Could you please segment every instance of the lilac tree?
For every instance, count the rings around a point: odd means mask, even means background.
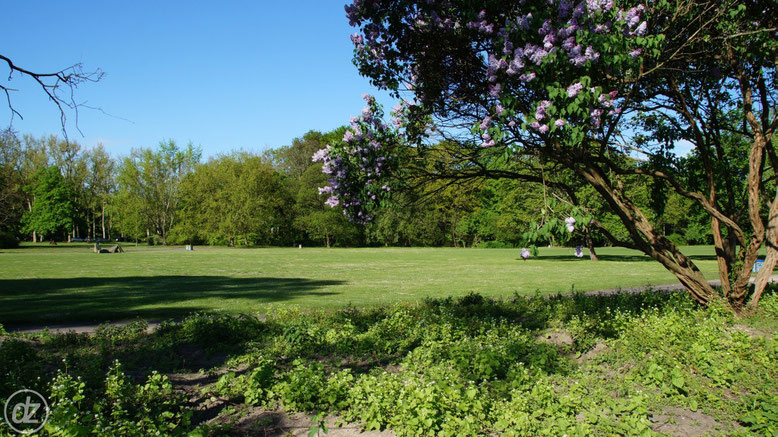
[[[398,109],[394,127],[383,125],[373,107],[355,121],[341,144],[333,144],[319,156],[331,174],[332,205],[338,202],[359,220],[369,219],[368,206],[380,199],[386,177],[403,182],[404,171],[437,139],[460,145],[454,153],[466,158],[452,170],[462,177],[514,177],[537,182],[538,170],[553,168],[569,171],[598,194],[604,206],[617,216],[628,232],[629,239],[619,239],[600,229],[614,244],[643,251],[673,273],[703,305],[717,295],[692,260],[658,230],[644,210],[629,198],[623,178],[640,177],[651,183],[658,181],[700,205],[712,218],[725,293],[734,307],[743,307],[748,294],[748,279],[758,251],[778,228],[778,200],[765,195],[776,186],[772,134],[778,122],[775,115],[776,15],[759,2],[670,0],[645,3],[608,0],[539,0],[471,2],[461,1],[356,0],[345,8],[349,21],[360,30],[353,37],[356,67],[378,87],[392,91],[399,99],[411,95]],[[677,140],[688,140],[699,154],[715,150],[714,138],[685,134],[696,127],[701,131],[715,123],[716,115],[690,101],[696,89],[710,101],[725,101],[742,110],[741,122],[718,126],[750,139],[748,183],[748,218],[741,224],[727,214],[715,197],[715,180],[701,189],[687,185],[670,152]],[[657,146],[656,136],[646,136],[640,122],[648,117],[672,118],[680,134]],[[740,251],[724,251],[718,240],[732,235]],[[778,251],[769,245],[766,266],[770,272],[778,258]],[[765,281],[761,275],[752,302],[757,302]],[[728,91],[710,93],[714,83]],[[596,220],[584,224],[597,229]],[[733,159],[724,152],[719,159]]]

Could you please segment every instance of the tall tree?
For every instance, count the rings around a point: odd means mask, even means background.
[[[99,225],[101,238],[108,238],[106,218],[110,196],[115,188],[114,173],[115,162],[108,154],[101,143],[97,146],[85,152],[83,160],[86,165],[86,177],[84,181],[84,195],[90,222],[92,238],[96,238],[98,225],[97,219],[99,216]]]
[[[277,243],[291,219],[290,212],[293,200],[285,182],[285,177],[259,157],[243,153],[219,157],[199,166],[186,178],[182,187],[182,218],[176,230],[187,238],[195,238],[213,242],[226,240],[230,245],[235,245],[237,241],[245,245],[260,243],[267,244]]]
[[[264,157],[266,161],[270,162],[277,168],[289,176],[295,179],[299,179],[303,174],[312,164],[311,157],[313,153],[325,147],[328,143],[336,141],[342,137],[346,129],[342,127],[326,133],[312,130],[307,132],[300,138],[293,139],[291,145],[269,150]]]
[[[171,140],[166,142],[161,142],[156,150],[146,149],[136,150],[122,162],[118,176],[118,181],[122,197],[132,199],[130,204],[120,209],[120,213],[130,216],[139,211],[144,225],[161,239],[163,245],[167,245],[167,237],[177,218],[178,206],[181,196],[181,182],[200,160],[201,152],[191,144],[184,148],[179,148],[175,142]]]
[[[22,144],[13,130],[8,129],[0,132],[0,231],[10,232],[14,234],[18,231],[22,216],[25,210],[24,200],[25,200],[24,186],[18,166],[22,155]]]
[[[32,209],[25,214],[22,221],[27,232],[35,232],[42,236],[47,236],[54,240],[56,233],[69,231],[73,225],[73,190],[56,166],[50,166],[39,170],[34,176],[32,185],[28,186],[28,190],[33,196],[33,202]]]
[[[432,135],[459,139],[458,156],[476,158],[455,169],[462,177],[509,177],[504,173],[505,160],[528,163],[545,162],[571,172],[594,190],[626,229],[627,239],[619,239],[601,229],[614,244],[640,250],[662,264],[680,280],[695,299],[704,304],[717,295],[692,260],[658,229],[646,210],[631,199],[624,181],[627,176],[643,178],[646,184],[663,183],[681,195],[695,201],[712,219],[722,281],[731,284],[724,288],[733,307],[741,308],[746,301],[751,268],[763,243],[778,239],[778,198],[767,197],[776,178],[772,136],[778,122],[775,110],[778,43],[774,37],[777,13],[773,4],[762,2],[675,0],[642,4],[631,1],[548,2],[544,1],[471,3],[467,1],[427,2],[381,0],[369,2],[358,0],[345,8],[350,22],[361,30],[353,36],[356,66],[378,87],[389,89],[399,97],[401,88],[409,90],[416,99],[395,110],[403,141],[377,119],[381,116],[373,100],[340,143],[322,153],[337,202],[358,218],[370,217],[370,197],[382,197],[380,172],[384,177],[405,170],[401,160],[410,155],[403,147],[410,143],[421,149],[429,144],[424,140]],[[672,111],[688,127],[702,120],[714,126],[716,118],[688,98],[713,89],[707,79],[718,76],[732,91],[715,96],[728,97],[743,109],[743,130],[752,140],[748,153],[748,219],[740,224],[721,210],[711,183],[700,193],[664,169],[668,150],[644,145],[633,135],[626,124],[646,112]],[[715,229],[722,226],[732,233],[742,249],[736,263],[727,264],[727,254]],[[759,274],[752,304],[756,302],[778,257],[778,252],[769,246],[765,272]],[[714,149],[703,135],[693,146],[712,157]],[[530,170],[509,175],[532,182],[538,175]],[[646,155],[645,164],[634,166],[634,154]]]

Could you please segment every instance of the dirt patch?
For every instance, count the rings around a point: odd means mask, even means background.
[[[567,332],[563,330],[559,329],[551,329],[544,331],[536,337],[537,341],[551,344],[560,347],[565,346],[572,347],[574,343],[572,336]]]
[[[730,329],[743,332],[747,334],[752,339],[761,337],[767,339],[767,340],[771,339],[771,334],[767,332],[751,327],[747,325],[740,324],[736,324]]]
[[[223,364],[227,357],[226,354],[220,353],[209,353],[200,345],[193,343],[184,343],[178,345],[174,348],[176,355],[182,359],[183,368],[211,368]]]
[[[289,414],[281,410],[270,411],[259,409],[253,409],[232,424],[230,435],[239,436],[307,436],[312,425],[312,415],[301,413]],[[354,437],[358,436],[371,437],[388,437],[396,435],[389,430],[381,431],[361,431],[361,424],[343,424],[340,428],[336,424],[341,420],[334,416],[328,416],[325,421],[328,429],[327,437]],[[320,435],[326,435],[322,431]]]
[[[606,344],[602,342],[597,342],[593,348],[588,351],[577,358],[576,360],[579,364],[587,361],[605,352],[608,348]]]
[[[675,407],[667,407],[659,414],[654,415],[652,419],[652,429],[653,431],[675,436],[725,435],[736,430],[739,426],[735,424],[723,424],[717,421],[712,417],[702,413]]]

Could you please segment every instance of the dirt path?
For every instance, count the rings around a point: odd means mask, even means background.
[[[93,334],[100,325],[106,325],[118,327],[125,326],[131,323],[132,320],[102,323],[73,323],[49,325],[29,325],[6,327],[8,332],[16,332],[26,334],[33,334],[40,333],[47,329],[51,333],[63,333],[67,332],[84,333]],[[649,286],[628,287],[613,289],[608,289],[585,292],[584,294],[592,296],[603,295],[603,296],[621,293],[628,293],[635,294],[644,292],[649,290],[664,292],[681,290],[685,287],[679,283],[669,284]],[[147,332],[151,332],[157,328],[162,322],[162,320],[148,320]],[[772,274],[768,280],[769,283],[773,283],[778,282],[778,274]],[[708,282],[715,287],[720,286],[720,280],[712,280]],[[259,317],[264,319],[264,313]],[[754,279],[752,276],[751,280],[752,284]]]

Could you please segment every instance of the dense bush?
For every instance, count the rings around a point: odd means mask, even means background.
[[[0,231],[0,249],[4,249],[15,248],[19,246],[19,242],[16,238],[12,233]]]

